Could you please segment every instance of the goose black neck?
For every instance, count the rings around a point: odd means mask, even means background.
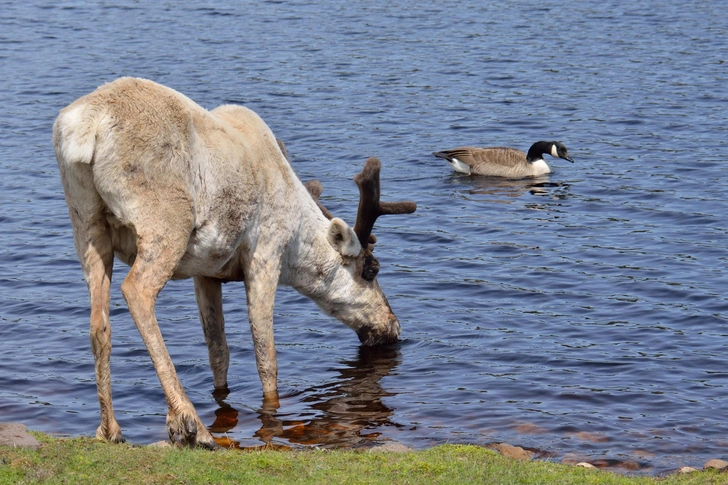
[[[527,161],[532,162],[538,160],[543,159],[543,153],[551,154],[553,142],[545,141],[540,141],[533,144],[529,150],[527,154]]]

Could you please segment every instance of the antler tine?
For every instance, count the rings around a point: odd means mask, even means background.
[[[319,200],[319,198],[323,191],[322,184],[317,180],[311,180],[303,184],[325,217],[330,220],[334,218],[334,215],[326,208],[322,204]],[[283,140],[276,138],[276,141],[282,153],[288,162],[290,163],[290,158]]]
[[[380,202],[380,179],[381,163],[379,159],[372,157],[367,160],[361,173],[357,174],[354,178],[360,192],[360,198],[354,230],[363,248],[369,247],[370,237],[375,222],[380,215],[393,214],[406,214],[415,212],[416,204],[410,201],[398,202]]]
[[[304,184],[304,185],[315,202],[325,217],[330,220],[334,218],[334,215],[325,207],[322,204],[319,200],[320,195],[322,194],[323,190],[322,184],[317,180],[310,180]]]
[[[281,151],[285,158],[289,163],[291,162],[290,157],[287,151],[284,141],[276,137],[276,141]]]

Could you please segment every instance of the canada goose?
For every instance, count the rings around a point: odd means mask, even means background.
[[[533,144],[527,154],[520,150],[506,147],[489,147],[483,148],[465,147],[433,153],[433,155],[444,159],[452,166],[454,170],[460,173],[513,178],[522,178],[542,175],[550,172],[550,168],[544,160],[542,155],[547,153],[556,158],[563,158],[573,163],[573,159],[569,158],[567,148],[560,142],[539,141]]]

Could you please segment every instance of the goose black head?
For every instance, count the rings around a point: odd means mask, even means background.
[[[548,154],[555,158],[563,158],[573,163],[573,161],[568,155],[568,151],[565,145],[557,141],[538,141],[531,146],[527,154],[527,162],[532,163],[538,160],[543,160],[543,155]]]
[[[568,151],[566,147],[563,143],[559,142],[553,142],[553,147],[551,153],[552,156],[564,159],[569,161],[573,163],[575,161],[568,156]]]

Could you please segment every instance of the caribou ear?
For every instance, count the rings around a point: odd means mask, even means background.
[[[330,223],[328,231],[328,241],[342,256],[354,257],[358,255],[362,248],[356,235],[352,229],[342,220],[338,218],[333,218]]]

